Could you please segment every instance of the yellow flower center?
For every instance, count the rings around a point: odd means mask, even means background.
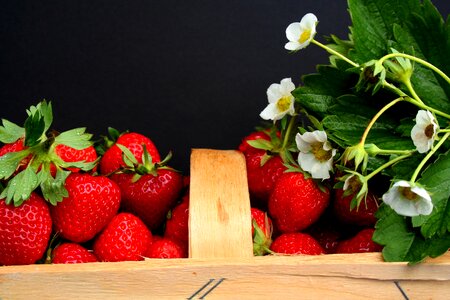
[[[433,136],[434,132],[434,128],[433,124],[429,124],[425,129],[424,131],[425,135],[428,139],[431,139]]]
[[[324,150],[323,147],[323,143],[319,142],[317,142],[311,144],[312,152],[317,160],[324,162],[328,161],[332,156],[332,151],[330,150]]]
[[[407,199],[411,201],[413,201],[417,200],[418,195],[416,193],[412,192],[410,187],[399,187],[399,192]]]
[[[290,108],[291,102],[291,96],[287,95],[288,96],[284,96],[277,101],[277,107],[280,112],[282,112],[286,111]]]
[[[301,44],[305,42],[309,39],[311,35],[311,30],[309,29],[305,29],[307,30],[304,30],[301,34],[299,39],[298,40],[299,43]]]

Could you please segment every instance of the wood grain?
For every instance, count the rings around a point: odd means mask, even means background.
[[[190,215],[189,222],[190,242],[189,253],[191,258],[253,257],[251,230],[250,203],[248,191],[245,160],[241,152],[231,150],[224,151],[205,149],[193,149],[191,156],[190,201]]]

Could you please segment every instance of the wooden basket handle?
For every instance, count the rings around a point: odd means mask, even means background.
[[[191,155],[189,221],[189,258],[214,258],[253,257],[251,230],[250,203],[248,190],[245,159],[241,152],[231,150],[193,149]]]

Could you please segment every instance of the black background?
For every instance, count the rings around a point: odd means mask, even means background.
[[[172,149],[174,157],[171,165],[187,173],[189,169],[189,157],[191,148],[235,149],[243,138],[260,124],[259,112],[267,105],[266,89],[269,85],[290,76],[296,85],[300,84],[302,75],[313,72],[317,64],[327,63],[326,53],[313,45],[293,55],[284,49],[286,27],[309,12],[315,13],[319,20],[317,39],[323,42],[323,37],[332,34],[347,39],[350,20],[345,0],[224,1],[108,1],[2,1],[0,12],[0,98],[1,104],[0,117],[22,124],[26,116],[25,109],[45,98],[53,102],[54,114],[54,129],[61,131],[77,127],[85,127],[98,138],[106,133],[108,127],[139,132],[148,136],[155,142],[163,157]],[[450,7],[448,0],[433,0],[443,16],[449,15]]]

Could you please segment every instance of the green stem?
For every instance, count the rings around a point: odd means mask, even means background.
[[[366,176],[365,177],[367,181],[386,168],[412,155],[413,152],[409,152],[411,153],[400,156],[396,157],[396,158],[389,161],[384,164]]]
[[[443,137],[428,153],[420,163],[414,172],[411,178],[410,182],[415,182],[420,171],[428,160],[432,157],[439,148],[446,140],[450,135],[450,132],[447,132]]]
[[[449,119],[450,119],[450,115],[433,108],[433,107],[428,106],[421,102],[419,102],[414,99],[408,97],[404,99],[408,102],[426,110],[428,110],[436,114],[446,118]]]
[[[295,113],[291,118],[290,120],[284,136],[283,143],[281,149],[285,149],[290,137],[292,129],[294,126],[296,118],[297,115]]]
[[[398,95],[399,96],[405,97],[409,96],[400,89],[394,85],[385,81],[382,84],[384,88],[388,88],[389,89]]]
[[[380,150],[376,151],[376,155],[402,155],[411,154],[416,151],[414,150],[392,150],[378,149]]]
[[[424,60],[421,59],[414,56],[403,53],[392,53],[387,55],[386,55],[379,60],[380,63],[388,59],[396,57],[403,57],[419,63],[429,68],[434,71],[438,74],[450,84],[450,78],[443,72],[438,68]]]
[[[311,42],[322,48],[331,54],[335,55],[339,57],[350,64],[351,65],[355,67],[360,67],[360,65],[354,62],[338,52],[317,41],[314,39],[312,39]]]
[[[362,137],[360,143],[365,144],[365,141],[371,128],[379,117],[388,109],[397,103],[405,99],[402,97],[398,97],[400,98],[397,98],[386,105],[372,118],[365,130]]]
[[[422,100],[420,98],[415,91],[413,87],[409,78],[407,79],[409,80],[405,80],[404,83],[408,89],[415,100],[420,103],[423,104]]]

